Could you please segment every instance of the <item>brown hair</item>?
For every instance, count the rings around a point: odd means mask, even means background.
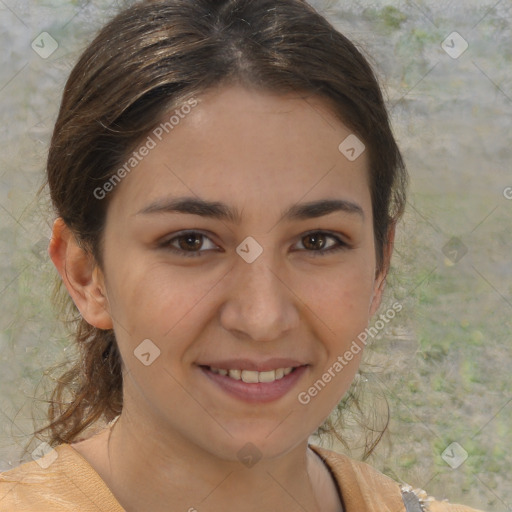
[[[365,143],[368,153],[378,271],[388,271],[384,256],[389,230],[403,214],[407,173],[390,127],[388,116],[377,80],[367,61],[356,47],[303,0],[158,0],[140,2],[124,10],[105,26],[83,53],[72,71],[66,84],[48,155],[47,176],[53,206],[86,250],[102,265],[101,238],[110,195],[101,201],[94,193],[123,165],[126,157],[167,113],[209,89],[236,82],[246,86],[279,93],[293,92],[321,97],[331,105],[332,111]],[[49,403],[48,424],[34,433],[49,432],[49,445],[73,442],[81,432],[101,419],[111,420],[122,411],[122,381],[121,362],[113,330],[101,330],[90,325],[82,318],[59,280],[59,292],[71,321],[79,356],[70,369],[59,378]],[[331,432],[341,439],[334,423],[328,420],[318,432]],[[349,391],[340,409],[353,399]],[[368,444],[367,454],[381,437]]]

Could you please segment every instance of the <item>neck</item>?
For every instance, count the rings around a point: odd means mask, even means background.
[[[168,511],[171,503],[173,510],[193,512],[207,511],[212,512],[231,510],[242,512],[254,512],[264,510],[284,510],[291,512],[317,512],[329,510],[339,510],[339,503],[333,503],[332,494],[327,508],[326,492],[328,488],[326,477],[330,479],[327,470],[316,454],[307,448],[307,440],[282,456],[271,459],[262,459],[252,466],[245,466],[239,462],[219,459],[195,446],[191,446],[181,439],[174,443],[164,442],[156,436],[143,435],[121,416],[115,423],[96,436],[84,442],[89,444],[87,451],[78,449],[90,461],[126,512],[138,512],[149,509],[153,512]]]
[[[318,457],[307,449],[307,441],[278,459],[263,459],[252,465],[245,466],[239,462],[220,460],[196,446],[191,446],[180,439],[175,444],[161,443],[155,438],[135,436],[129,425],[120,419],[112,429],[108,450],[110,465],[110,473],[108,477],[118,499],[127,512],[136,512],[142,510],[167,511],[172,502],[173,509],[186,511],[203,510],[224,512],[227,508],[241,512],[254,512],[264,510],[310,511],[321,512],[312,483],[318,479]]]

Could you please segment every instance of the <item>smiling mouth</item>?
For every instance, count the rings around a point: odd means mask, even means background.
[[[207,366],[201,366],[216,374],[226,376],[234,380],[242,381],[245,383],[269,383],[280,380],[291,373],[296,370],[296,367],[279,368],[272,370],[260,372],[251,370],[229,369],[224,369]]]

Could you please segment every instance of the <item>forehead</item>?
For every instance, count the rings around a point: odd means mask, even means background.
[[[365,150],[355,159],[349,159],[340,149],[344,149],[344,141],[354,137],[350,129],[336,117],[326,102],[316,97],[304,97],[297,94],[280,95],[233,86],[211,91],[196,98],[197,102],[193,107],[167,113],[162,117],[162,124],[150,133],[143,143],[152,147],[117,187],[111,207],[128,209],[131,213],[167,195],[197,197],[229,203],[251,214],[251,207],[269,209],[277,204],[282,212],[283,202],[289,203],[327,197],[368,202],[369,196],[367,156]]]

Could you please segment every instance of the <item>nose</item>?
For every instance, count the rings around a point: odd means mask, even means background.
[[[284,271],[273,262],[270,251],[264,251],[253,263],[248,263],[241,258],[237,260],[228,277],[227,288],[227,297],[220,310],[220,321],[223,327],[238,337],[258,341],[270,341],[282,339],[284,335],[298,325],[300,317],[298,307],[300,302],[287,281]]]

